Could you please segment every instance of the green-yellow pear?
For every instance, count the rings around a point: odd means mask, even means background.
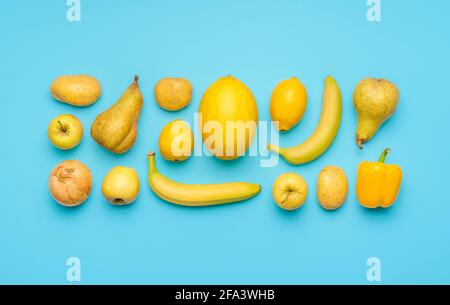
[[[140,188],[138,175],[134,169],[120,166],[116,166],[105,177],[102,186],[102,192],[106,199],[111,203],[117,205],[124,205],[132,203],[137,197],[139,193]]]
[[[129,150],[135,142],[137,135],[137,126],[143,103],[143,97],[138,84],[138,76],[135,76],[133,83],[130,85],[117,102],[108,109],[96,117],[91,128],[91,136],[96,142],[105,148],[115,153],[123,153]]]
[[[362,149],[362,145],[371,139],[376,133],[382,124],[395,112],[399,99],[399,91],[395,84],[387,80],[371,78],[367,78],[360,81],[356,87],[353,96],[353,100],[358,119],[357,121],[356,142],[359,148]]]

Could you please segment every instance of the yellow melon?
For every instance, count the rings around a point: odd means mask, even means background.
[[[220,159],[229,160],[237,158],[245,154],[249,147],[256,133],[258,118],[258,111],[256,101],[250,89],[241,81],[231,76],[227,76],[219,79],[210,86],[204,94],[201,101],[199,109],[199,120],[202,139],[207,149],[209,149],[213,155]]]

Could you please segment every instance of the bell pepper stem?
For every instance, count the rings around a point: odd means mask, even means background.
[[[385,149],[384,149],[380,156],[379,160],[377,161],[384,163],[387,155],[389,154],[391,150],[389,149],[391,148],[387,148]]]

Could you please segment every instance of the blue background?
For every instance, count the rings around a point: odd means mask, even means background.
[[[1,1],[0,10],[1,157],[0,254],[0,283],[66,283],[66,258],[73,256],[81,258],[81,283],[243,284],[366,283],[366,260],[375,255],[382,263],[382,283],[450,283],[450,204],[448,198],[448,174],[450,170],[448,132],[449,103],[448,96],[450,1],[382,1],[382,23],[369,23],[366,18],[366,0],[311,0],[273,1],[257,0],[197,1],[130,1],[82,0],[81,23],[66,21],[66,1]],[[160,130],[169,121],[180,117],[191,123],[203,92],[216,79],[229,73],[245,82],[252,90],[258,102],[260,120],[269,120],[268,105],[272,89],[281,80],[296,75],[307,86],[309,103],[302,123],[280,138],[283,145],[295,144],[305,139],[314,129],[319,117],[324,76],[331,74],[338,80],[343,94],[343,114],[340,132],[328,152],[310,165],[294,167],[281,160],[275,168],[260,168],[258,158],[245,157],[228,163],[206,157],[196,157],[180,164],[172,164],[157,157],[160,172],[184,182],[217,182],[239,180],[262,183],[262,193],[244,203],[199,209],[180,207],[162,201],[151,192],[147,184],[147,152],[156,149]],[[90,125],[96,116],[115,102],[131,81],[134,74],[138,74],[145,101],[136,145],[127,154],[118,156],[101,149],[89,136]],[[387,78],[397,84],[402,94],[398,110],[362,152],[353,143],[356,121],[351,96],[357,81],[367,76]],[[388,210],[369,211],[358,205],[355,193],[355,173],[360,160],[374,160],[387,145],[393,150],[387,162],[400,164],[404,172],[404,180],[397,203]],[[94,177],[93,192],[84,205],[72,209],[61,207],[50,198],[47,186],[49,173],[55,165],[66,159],[79,159],[91,167]],[[89,73],[99,79],[104,91],[100,101],[88,108],[77,108],[57,102],[50,97],[49,84],[60,74]],[[141,190],[139,199],[129,207],[115,207],[105,201],[101,193],[101,183],[105,174],[116,165],[133,166],[140,174]],[[348,174],[350,190],[344,207],[334,212],[327,212],[318,205],[315,195],[316,180],[321,168],[330,164],[341,166]],[[153,87],[157,80],[166,76],[187,77],[194,85],[192,105],[177,113],[164,112],[154,102]],[[306,204],[298,211],[284,212],[271,199],[271,185],[278,175],[288,171],[299,173],[308,181],[310,193]],[[78,116],[86,129],[81,146],[66,152],[53,148],[47,138],[47,123],[62,112]]]

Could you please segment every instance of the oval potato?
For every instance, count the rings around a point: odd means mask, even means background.
[[[187,106],[191,102],[192,96],[192,86],[190,82],[186,79],[182,78],[163,78],[157,82],[154,90],[155,98],[159,106],[164,109],[170,111],[176,111],[181,109]]]
[[[51,83],[50,89],[52,96],[57,100],[75,106],[87,106],[96,102],[101,95],[102,90],[99,81],[95,78],[88,75],[65,75],[57,78]]]
[[[348,189],[348,183],[347,178],[344,171],[340,168],[335,166],[326,166],[320,173],[318,177],[317,188],[317,197],[320,204],[323,208],[329,210],[333,210],[339,208],[344,202],[346,198]]]

